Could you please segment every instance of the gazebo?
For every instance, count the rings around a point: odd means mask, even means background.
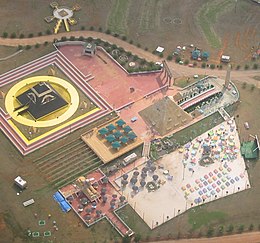
[[[107,134],[109,132],[107,128],[102,128],[98,131],[99,133],[99,134],[103,136]]]
[[[118,138],[122,137],[122,133],[118,130],[114,132],[113,135],[117,138]]]
[[[120,138],[121,143],[126,144],[127,144],[128,140],[129,140],[128,137],[124,136]]]
[[[126,126],[124,127],[123,128],[124,132],[127,133],[133,130],[132,129],[130,126]]]
[[[124,124],[125,126],[126,122],[123,120],[121,119],[116,122],[116,123],[119,127],[123,127]]]
[[[110,132],[116,129],[115,125],[114,124],[110,124],[105,128],[107,128],[109,132]]]
[[[115,136],[112,134],[108,134],[110,135],[106,136],[106,140],[111,143],[116,140]]]
[[[134,132],[133,132],[129,132],[131,133],[128,133],[127,137],[128,135],[129,139],[133,140],[138,137],[137,136]]]
[[[121,146],[120,142],[116,141],[115,140],[112,144],[112,148],[117,149],[119,149]]]

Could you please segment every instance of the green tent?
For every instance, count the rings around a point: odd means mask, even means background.
[[[128,138],[132,140],[133,140],[138,136],[133,132],[129,132],[128,134]]]
[[[121,147],[121,146],[120,142],[116,141],[115,140],[112,144],[112,147],[117,149]]]
[[[128,132],[132,131],[132,128],[130,126],[126,126],[123,128],[124,132],[128,133]]]
[[[104,135],[108,133],[109,132],[107,128],[102,128],[98,131],[100,135]]]
[[[127,123],[123,120],[121,119],[117,121],[116,124],[121,127]]]
[[[117,139],[115,137],[115,136],[111,134],[107,136],[106,135],[106,140],[111,143],[112,142]]]

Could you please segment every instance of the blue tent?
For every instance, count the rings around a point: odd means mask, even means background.
[[[201,55],[201,52],[200,51],[196,49],[197,50],[193,50],[191,55],[193,60],[197,60]]]
[[[107,136],[106,135],[106,140],[111,143],[112,142],[116,139],[114,135],[110,134]]]
[[[102,135],[104,135],[108,133],[109,132],[107,128],[101,128],[98,132]]]
[[[67,202],[61,194],[61,193],[57,191],[53,196],[54,200],[59,204],[63,212],[67,212],[70,211],[71,207],[69,203],[67,203]]]
[[[138,136],[133,132],[132,132],[128,133],[128,135],[129,139],[133,140]]]
[[[127,123],[123,120],[121,119],[117,121],[116,124],[121,127]]]
[[[106,127],[110,132],[116,129],[115,125],[113,124],[110,124]]]
[[[123,128],[124,132],[128,133],[128,132],[132,131],[132,128],[130,126],[126,126]]]

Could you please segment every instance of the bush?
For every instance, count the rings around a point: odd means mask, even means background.
[[[20,50],[24,49],[23,48],[23,46],[22,45],[18,45],[17,49]]]
[[[133,61],[136,61],[138,58],[138,56],[136,55],[133,56]]]
[[[94,26],[91,26],[90,29],[90,31],[93,31],[94,30]]]
[[[42,36],[42,32],[38,32],[38,36]]]
[[[108,28],[105,33],[107,34],[111,34],[111,32]]]
[[[146,61],[145,59],[141,59],[140,62],[141,65],[143,65],[147,62]]]
[[[81,26],[81,30],[84,31],[85,30],[85,26]]]
[[[143,50],[148,51],[149,50],[148,47],[144,47],[146,48]]]
[[[244,225],[240,225],[238,228],[238,233],[242,233],[244,230]]]
[[[51,30],[48,29],[46,32],[47,36],[48,35],[52,34]]]
[[[188,65],[189,64],[189,60],[187,58],[184,62],[185,65]]]
[[[120,35],[116,33],[113,34],[114,37],[118,37]]]
[[[244,69],[247,70],[249,69],[249,65],[247,64],[245,64]]]
[[[248,228],[249,231],[252,231],[254,229],[254,225],[252,224],[250,224]]]
[[[182,60],[181,59],[179,56],[175,58],[175,62],[178,63]]]
[[[163,53],[160,53],[159,56],[161,58],[163,58]]]
[[[104,42],[104,46],[107,47],[109,46],[109,43],[108,42]]]
[[[204,61],[201,66],[202,68],[206,68],[206,63]]]
[[[257,70],[258,69],[258,65],[259,64],[255,63],[254,62],[253,69]]]
[[[241,66],[239,65],[237,65],[236,68],[236,70],[239,70]]]
[[[20,34],[19,38],[21,39],[24,38],[24,34]]]
[[[246,88],[247,84],[246,82],[243,82],[242,87],[244,90]]]
[[[32,38],[34,36],[33,33],[30,33],[28,36],[28,38]]]
[[[172,55],[171,54],[167,56],[167,60],[170,61],[173,59]]]
[[[126,51],[126,56],[130,57],[132,54],[129,50],[127,53]]]
[[[12,33],[10,37],[11,38],[16,38],[16,33]]]
[[[3,38],[7,38],[8,37],[8,33],[6,32],[4,32],[2,36]]]
[[[62,36],[61,39],[61,41],[66,41],[67,39],[67,37],[66,36]]]
[[[45,41],[44,44],[44,46],[47,46],[49,44],[48,41]]]
[[[141,44],[139,43],[137,43],[137,47],[140,48],[141,46]]]
[[[221,224],[218,228],[218,235],[222,235],[224,230],[224,226],[222,225]]]
[[[92,37],[88,37],[87,40],[87,42],[92,42],[93,40],[93,38]]]
[[[234,229],[234,226],[231,224],[230,224],[227,229],[226,231],[229,233],[232,233]]]
[[[27,50],[31,49],[31,46],[30,45],[26,45],[25,49]]]
[[[76,40],[75,39],[75,36],[70,36],[69,40],[72,41]]]
[[[133,44],[133,40],[130,40],[129,43],[132,44]]]
[[[251,90],[252,92],[255,88],[255,84],[252,84],[251,86]]]
[[[214,232],[214,229],[211,227],[209,227],[207,233],[207,237],[212,237]]]
[[[84,41],[84,37],[82,36],[81,36],[77,39],[80,41]]]
[[[122,36],[122,40],[125,41],[127,40],[127,37],[126,36]]]
[[[98,45],[102,42],[100,38],[97,38],[95,41],[96,44]]]
[[[210,67],[211,69],[215,69],[215,64],[211,64]]]
[[[39,42],[38,44],[37,42],[35,45],[35,48],[39,48],[40,46]]]
[[[100,32],[104,31],[103,30],[102,27],[99,27],[98,30]]]
[[[219,66],[220,71],[221,70],[222,70],[223,67],[221,63]]]

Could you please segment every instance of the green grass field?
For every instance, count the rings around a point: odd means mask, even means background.
[[[197,17],[198,19],[198,23],[201,27],[202,31],[206,38],[209,44],[210,45],[215,48],[220,48],[221,46],[221,41],[217,34],[215,32],[213,27],[216,22],[218,17],[224,10],[230,6],[231,2],[230,0],[222,2],[211,1],[207,1],[202,7],[199,11],[199,13]]]

